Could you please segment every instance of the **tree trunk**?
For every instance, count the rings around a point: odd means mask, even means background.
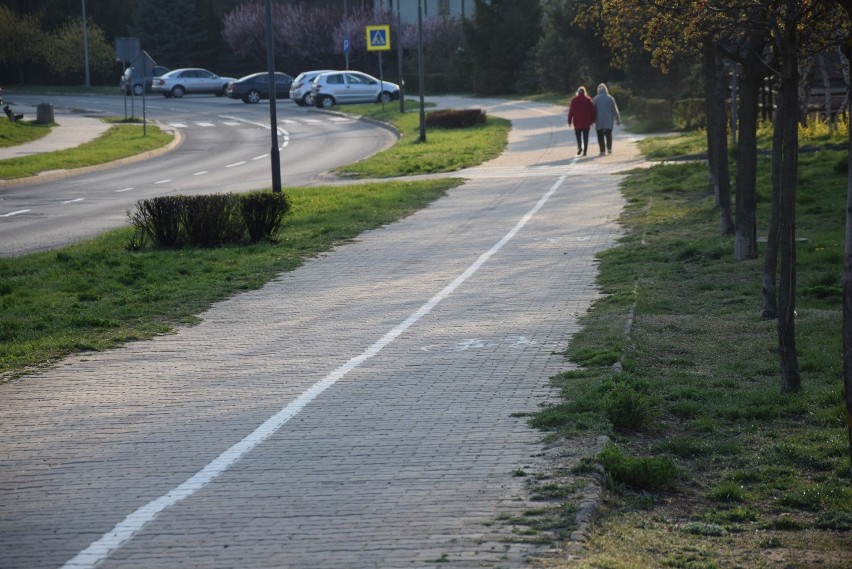
[[[784,158],[783,153],[783,121],[785,116],[783,112],[783,93],[779,93],[778,100],[779,106],[774,115],[774,126],[772,150],[771,185],[772,185],[770,221],[764,263],[762,282],[762,292],[763,298],[762,317],[766,319],[775,319],[777,315],[777,289],[776,285],[779,248],[779,231],[781,180],[781,166]]]
[[[844,390],[845,397],[849,463],[850,468],[849,473],[852,480],[852,174],[847,177],[847,194],[843,283],[842,320],[842,331]],[[852,61],[852,34],[849,34],[843,46],[843,53],[848,63]],[[850,129],[847,153],[847,171],[852,173],[852,129]],[[837,2],[847,11],[847,21],[852,23],[852,0],[846,0]]]
[[[706,103],[709,174],[710,183],[713,189],[717,207],[720,207],[720,234],[725,235],[733,235],[734,225],[731,213],[731,193],[727,138],[727,110],[725,104],[727,85],[724,62],[715,42],[706,40],[704,48],[705,97]]]
[[[739,99],[739,140],[737,158],[736,195],[736,216],[735,225],[734,256],[737,261],[757,258],[756,211],[757,128],[759,92],[765,69],[762,63],[752,61],[743,65],[743,76],[740,82]]]
[[[780,119],[779,125],[782,130],[779,203],[780,280],[779,285],[778,339],[783,393],[794,393],[800,390],[800,376],[796,351],[795,326],[796,260],[795,218],[795,200],[797,185],[798,147],[798,123],[796,119],[798,114],[798,13],[796,0],[787,0],[784,16],[784,27],[780,44],[781,68],[780,106],[778,114]]]

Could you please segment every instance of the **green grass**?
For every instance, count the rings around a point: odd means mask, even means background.
[[[41,124],[31,121],[26,120],[14,122],[5,119],[5,117],[0,117],[0,135],[0,148],[6,148],[22,144],[36,140],[45,136],[50,133],[52,125]]]
[[[775,322],[760,319],[762,261],[734,262],[731,238],[718,236],[718,212],[707,189],[706,164],[661,165],[631,174],[622,186],[628,204],[619,220],[627,232],[616,247],[600,254],[599,283],[605,294],[583,320],[583,330],[572,339],[566,356],[585,367],[553,378],[565,401],[534,416],[533,424],[570,437],[591,433],[609,434],[612,440],[600,457],[611,483],[602,525],[586,549],[589,555],[578,567],[706,567],[847,566],[852,546],[852,502],[842,388],[841,313],[846,183],[845,152],[825,149],[801,154],[797,203],[798,253],[797,338],[803,390],[794,396],[781,393]],[[643,147],[657,157],[692,152],[700,148],[700,133],[646,140]],[[766,235],[769,203],[769,158],[759,158],[759,235]],[[824,148],[843,143],[845,134],[803,133],[802,143]],[[624,330],[630,314],[635,317],[629,335]],[[622,371],[613,370],[612,360],[622,362]]]
[[[374,104],[344,108],[347,113],[363,115],[392,125],[402,133],[402,139],[391,148],[357,163],[339,168],[335,171],[341,175],[359,178],[376,178],[449,172],[476,165],[498,156],[505,148],[510,122],[496,117],[488,117],[485,124],[463,129],[445,129],[427,128],[425,143],[419,141],[420,128],[419,111],[411,111],[401,114],[390,105],[386,105],[384,110]]]
[[[195,322],[196,315],[213,303],[241,291],[257,288],[281,272],[294,269],[305,259],[372,228],[386,224],[407,215],[443,195],[447,189],[461,183],[457,178],[416,182],[391,182],[338,187],[286,188],[293,208],[278,243],[213,249],[151,250],[136,253],[126,250],[131,228],[110,231],[97,239],[60,250],[0,260],[0,377],[9,377],[74,352],[106,350],[128,341],[146,338],[169,331],[176,325]]]
[[[102,135],[96,139],[71,149],[4,160],[0,160],[0,179],[7,180],[33,176],[46,171],[78,168],[105,163],[159,148],[169,144],[173,139],[173,135],[165,133],[158,128],[147,127],[147,136],[143,136],[143,130],[139,125],[118,124],[111,127]]]

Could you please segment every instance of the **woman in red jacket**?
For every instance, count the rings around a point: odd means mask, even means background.
[[[567,122],[569,127],[574,126],[578,147],[577,155],[581,154],[585,156],[587,152],[589,132],[591,126],[595,121],[595,107],[592,100],[586,93],[586,89],[582,86],[578,88],[576,95],[570,102],[568,110]]]

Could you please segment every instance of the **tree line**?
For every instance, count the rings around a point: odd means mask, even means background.
[[[423,15],[424,65],[427,91],[497,94],[574,91],[577,85],[603,81],[624,83],[645,94],[672,99],[694,93],[693,82],[687,79],[693,62],[673,65],[667,77],[652,67],[648,55],[636,52],[617,67],[611,65],[611,49],[596,38],[594,29],[576,25],[575,18],[587,0],[475,0],[467,18]],[[260,0],[112,0],[108,3],[86,0],[90,73],[94,85],[114,85],[124,63],[115,61],[115,38],[139,37],[142,48],[159,64],[171,68],[190,66],[206,67],[218,73],[237,76],[266,68],[264,2]],[[409,85],[417,85],[417,48],[420,37],[416,22],[400,22],[385,2],[349,0],[346,19],[343,0],[272,0],[276,69],[293,75],[308,69],[343,68],[348,55],[349,67],[404,80]],[[83,84],[83,60],[81,0],[0,0],[0,84]],[[379,70],[377,54],[366,51],[364,27],[377,24],[390,24],[393,50],[384,56],[384,70]],[[396,63],[396,44],[401,40],[403,51],[402,78]],[[348,29],[350,52],[344,56],[343,37]]]

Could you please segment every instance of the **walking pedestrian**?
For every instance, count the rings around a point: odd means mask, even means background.
[[[599,143],[600,155],[612,154],[612,131],[614,122],[619,125],[621,124],[620,115],[615,100],[609,93],[606,85],[602,83],[597,87],[597,94],[593,99],[596,115],[595,121],[597,138]]]
[[[573,126],[578,146],[577,156],[581,154],[585,156],[587,151],[590,126],[595,123],[595,107],[591,98],[587,95],[585,87],[580,86],[569,104],[567,120],[569,127]]]

